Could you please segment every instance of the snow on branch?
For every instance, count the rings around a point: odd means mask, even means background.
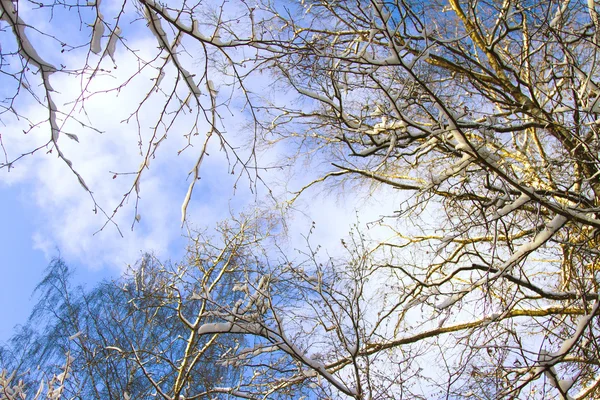
[[[144,15],[148,22],[148,26],[149,28],[156,38],[160,48],[167,50],[175,65],[178,70],[182,75],[190,91],[197,97],[201,95],[201,92],[198,86],[194,81],[194,76],[185,68],[184,68],[179,60],[177,52],[178,41],[170,45],[167,35],[162,26],[161,20],[156,12],[147,5],[144,9]]]
[[[45,89],[45,93],[49,115],[49,122],[51,126],[51,141],[57,143],[60,131],[57,120],[57,108],[52,98],[51,94],[54,90],[50,82],[50,75],[57,71],[56,67],[46,61],[40,56],[28,37],[25,30],[28,26],[20,17],[11,0],[0,0],[0,18],[8,23],[12,29],[19,47],[19,52],[23,59],[37,68],[40,72],[43,85]]]
[[[484,276],[472,284],[467,288],[451,295],[435,306],[439,310],[443,310],[453,305],[462,299],[466,295],[476,289],[507,274],[515,265],[525,259],[528,255],[541,247],[561,229],[569,219],[561,215],[556,215],[546,226],[544,230],[538,234],[530,241],[521,245],[498,269],[492,276]]]
[[[572,397],[567,393],[573,386],[578,377],[567,379],[559,379],[555,365],[563,361],[566,356],[573,350],[583,335],[585,330],[590,324],[593,318],[596,317],[600,308],[600,300],[597,300],[590,312],[579,317],[572,336],[563,341],[558,351],[551,353],[542,348],[539,353],[538,360],[538,366],[533,369],[527,379],[535,379],[539,377],[543,374],[547,377],[548,381],[554,387],[568,400],[581,398],[582,393]],[[585,393],[585,389],[581,391]]]

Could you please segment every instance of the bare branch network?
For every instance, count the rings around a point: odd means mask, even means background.
[[[132,307],[120,320],[169,321],[170,333],[142,340],[128,330],[104,335],[90,323],[79,328],[83,335],[63,344],[74,379],[65,383],[70,397],[81,395],[87,377],[101,375],[90,398],[104,398],[108,390],[130,399],[151,395],[166,399],[233,398],[478,399],[580,399],[600,397],[600,256],[600,118],[600,5],[593,1],[408,1],[235,1],[218,4],[200,2],[70,3],[61,1],[26,3],[0,0],[2,96],[0,121],[26,121],[25,134],[43,129],[46,142],[14,155],[10,144],[20,132],[2,130],[3,168],[8,170],[36,152],[52,152],[65,162],[95,203],[93,193],[63,150],[63,141],[94,133],[94,122],[86,120],[86,104],[101,92],[120,92],[137,79],[153,79],[126,121],[137,126],[143,163],[131,176],[131,188],[112,212],[105,212],[107,224],[130,197],[139,200],[140,182],[168,135],[183,135],[196,159],[181,210],[183,223],[210,140],[219,143],[231,162],[253,185],[261,180],[258,151],[284,148],[281,163],[290,166],[327,164],[329,170],[279,201],[289,205],[311,187],[327,187],[334,193],[350,182],[368,187],[374,197],[387,188],[397,188],[397,212],[383,220],[395,233],[388,241],[375,241],[356,231],[344,242],[346,256],[329,260],[309,238],[306,251],[295,258],[281,250],[271,217],[236,218],[221,227],[222,239],[193,238],[188,260],[175,267],[145,260],[123,288]],[[223,122],[231,108],[241,105],[251,122],[249,151],[236,147]],[[109,373],[94,370],[98,353],[147,385],[108,379]],[[93,82],[115,72],[122,56],[138,65],[113,88],[98,88]],[[63,105],[56,102],[58,75],[79,81],[78,95]],[[61,38],[58,15],[79,23],[84,43]],[[156,49],[148,58],[131,45],[135,35],[150,35]],[[208,362],[230,378],[205,382],[199,377]],[[20,111],[26,102],[38,104],[47,114],[36,120]],[[44,55],[43,42],[63,47],[65,58]],[[38,29],[35,17],[56,15]],[[139,121],[153,117],[150,130]]]

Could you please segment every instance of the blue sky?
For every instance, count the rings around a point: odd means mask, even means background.
[[[42,275],[46,261],[44,253],[33,248],[32,236],[34,221],[30,215],[35,212],[35,207],[25,204],[24,196],[21,189],[10,189],[4,188],[0,193],[0,219],[4,228],[0,232],[0,254],[2,254],[1,268],[2,274],[2,290],[0,290],[0,304],[2,304],[0,331],[0,341],[5,339],[9,336],[13,326],[20,323],[24,323],[31,307],[30,294],[34,288],[36,280]]]
[[[36,248],[33,237],[43,217],[38,212],[28,193],[27,185],[0,189],[0,220],[5,228],[0,231],[0,245],[2,280],[0,294],[0,302],[3,306],[0,310],[0,342],[9,338],[15,325],[25,323],[31,309],[35,303],[35,299],[32,294],[38,282],[42,278],[49,261],[48,257],[60,255],[57,248],[48,253]],[[97,269],[84,268],[79,262],[72,261],[71,265],[78,271],[76,281],[81,284],[97,282],[102,279],[109,278],[118,273],[118,269],[107,268]]]

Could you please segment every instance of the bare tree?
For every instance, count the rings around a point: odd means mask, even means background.
[[[391,240],[373,243],[356,232],[345,259],[325,261],[312,249],[300,261],[265,248],[243,229],[233,229],[245,244],[219,249],[237,257],[239,246],[250,250],[237,265],[235,292],[242,296],[233,304],[222,304],[211,296],[211,275],[227,269],[225,260],[209,263],[197,298],[178,301],[213,305],[196,309],[194,319],[180,312],[194,344],[198,336],[238,335],[256,338],[255,347],[231,347],[218,361],[241,367],[239,384],[212,388],[195,396],[223,393],[240,397],[296,396],[295,390],[312,390],[318,397],[385,398],[429,398],[439,391],[444,398],[590,398],[600,391],[598,336],[598,241],[600,186],[598,123],[598,68],[599,8],[594,1],[366,1],[344,2],[309,0],[298,3],[243,2],[211,11],[199,3],[165,4],[142,0],[136,8],[158,43],[158,59],[140,62],[140,69],[153,68],[157,82],[147,96],[165,95],[165,106],[143,150],[146,161],[134,175],[131,194],[174,120],[191,108],[195,118],[187,135],[193,139],[200,117],[209,122],[207,140],[216,136],[227,149],[228,138],[219,130],[219,111],[227,108],[209,75],[220,72],[252,113],[256,145],[268,146],[285,140],[293,163],[305,157],[332,166],[323,176],[302,188],[352,180],[370,185],[375,196],[380,186],[398,189],[398,211],[386,219],[397,231]],[[57,68],[40,57],[13,2],[2,0],[2,18],[16,39],[14,51],[3,49],[2,57],[19,60],[21,69],[2,68],[14,80],[17,96],[28,93],[49,110],[49,145],[71,166],[56,142],[66,120],[78,118],[73,112],[60,112],[52,100],[51,74],[66,73],[94,76],[114,53],[115,45],[127,45],[118,28],[123,11],[117,14],[116,24],[102,14],[102,4],[84,6],[54,3],[50,6],[95,11],[87,52],[103,54],[96,66],[70,70]],[[245,88],[255,71],[274,78],[274,88],[296,92],[299,103],[259,97]],[[187,43],[199,43],[204,51],[202,71],[194,77],[184,64]],[[207,147],[201,147],[182,209],[183,219]],[[185,272],[172,274],[168,285],[175,299]],[[253,172],[252,163],[229,148],[233,160]],[[41,82],[44,94],[28,88],[30,79]],[[19,116],[9,99],[2,115]],[[84,84],[76,107],[83,107],[88,94]],[[168,72],[177,76],[168,88],[161,78]],[[106,49],[98,45],[107,28],[110,32]],[[176,399],[181,393],[174,389],[162,396]],[[8,168],[21,157],[7,158],[3,166]],[[142,111],[146,97],[131,117]]]
[[[396,239],[376,244],[372,253],[378,268],[395,277],[382,299],[388,300],[380,325],[396,326],[393,331],[382,333],[376,344],[367,339],[361,354],[370,357],[383,349],[403,352],[409,342],[419,342],[428,349],[422,360],[433,359],[443,372],[436,378],[441,391],[454,398],[481,396],[495,386],[494,397],[586,398],[600,388],[597,358],[597,234],[600,191],[597,90],[598,10],[595,3],[490,1],[441,1],[305,2],[303,9],[285,14],[271,6],[272,15],[279,16],[281,30],[274,30],[274,39],[286,43],[265,58],[278,76],[280,85],[294,88],[304,101],[302,109],[283,104],[272,108],[273,123],[264,135],[303,144],[312,157],[331,162],[332,170],[314,183],[343,178],[392,187],[407,193],[399,198],[400,210],[389,219],[398,224]],[[415,321],[422,327],[414,332]]]
[[[62,398],[145,398],[152,396],[168,399],[231,397],[255,399],[262,398],[312,398],[382,396],[396,388],[407,395],[414,393],[403,381],[401,370],[414,370],[415,377],[420,376],[409,355],[378,355],[374,361],[360,352],[378,328],[366,301],[373,296],[368,281],[375,271],[365,255],[364,239],[359,236],[347,246],[349,256],[341,261],[326,259],[321,263],[318,248],[312,248],[308,237],[306,252],[292,260],[279,250],[278,240],[270,235],[272,220],[233,218],[219,227],[220,237],[193,236],[186,261],[173,266],[146,255],[137,268],[119,281],[104,283],[90,291],[69,287],[69,269],[60,260],[54,263],[39,287],[40,300],[27,325],[11,339],[12,345],[0,350],[2,367],[13,372],[6,386],[16,377],[22,380],[18,393],[32,394],[38,383],[55,370],[66,352],[70,355],[69,373],[60,389]],[[387,363],[396,364],[391,372]]]

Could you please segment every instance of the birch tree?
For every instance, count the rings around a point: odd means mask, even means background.
[[[0,390],[8,399],[39,398],[76,398],[102,399],[109,398],[142,399],[158,396],[165,399],[193,398],[194,393],[212,393],[213,387],[235,382],[239,374],[239,370],[215,361],[226,348],[238,346],[244,341],[215,336],[207,339],[196,334],[184,324],[193,312],[199,313],[198,303],[189,287],[190,282],[212,278],[200,276],[199,260],[186,267],[185,279],[176,280],[175,276],[181,277],[184,267],[160,262],[150,255],[144,255],[137,268],[117,281],[101,283],[91,289],[72,286],[72,272],[62,260],[56,260],[50,265],[47,275],[37,288],[39,300],[26,325],[18,330],[7,345],[0,349],[0,370],[4,371],[4,381],[0,381]],[[232,297],[227,300],[220,298],[220,303],[235,302],[235,292],[231,292],[231,283],[211,282],[215,287],[211,294],[217,299],[222,296]],[[68,358],[67,371],[63,374],[65,354]],[[189,300],[183,308],[182,296]],[[225,274],[223,281],[231,279]],[[223,267],[233,270],[230,264]]]

